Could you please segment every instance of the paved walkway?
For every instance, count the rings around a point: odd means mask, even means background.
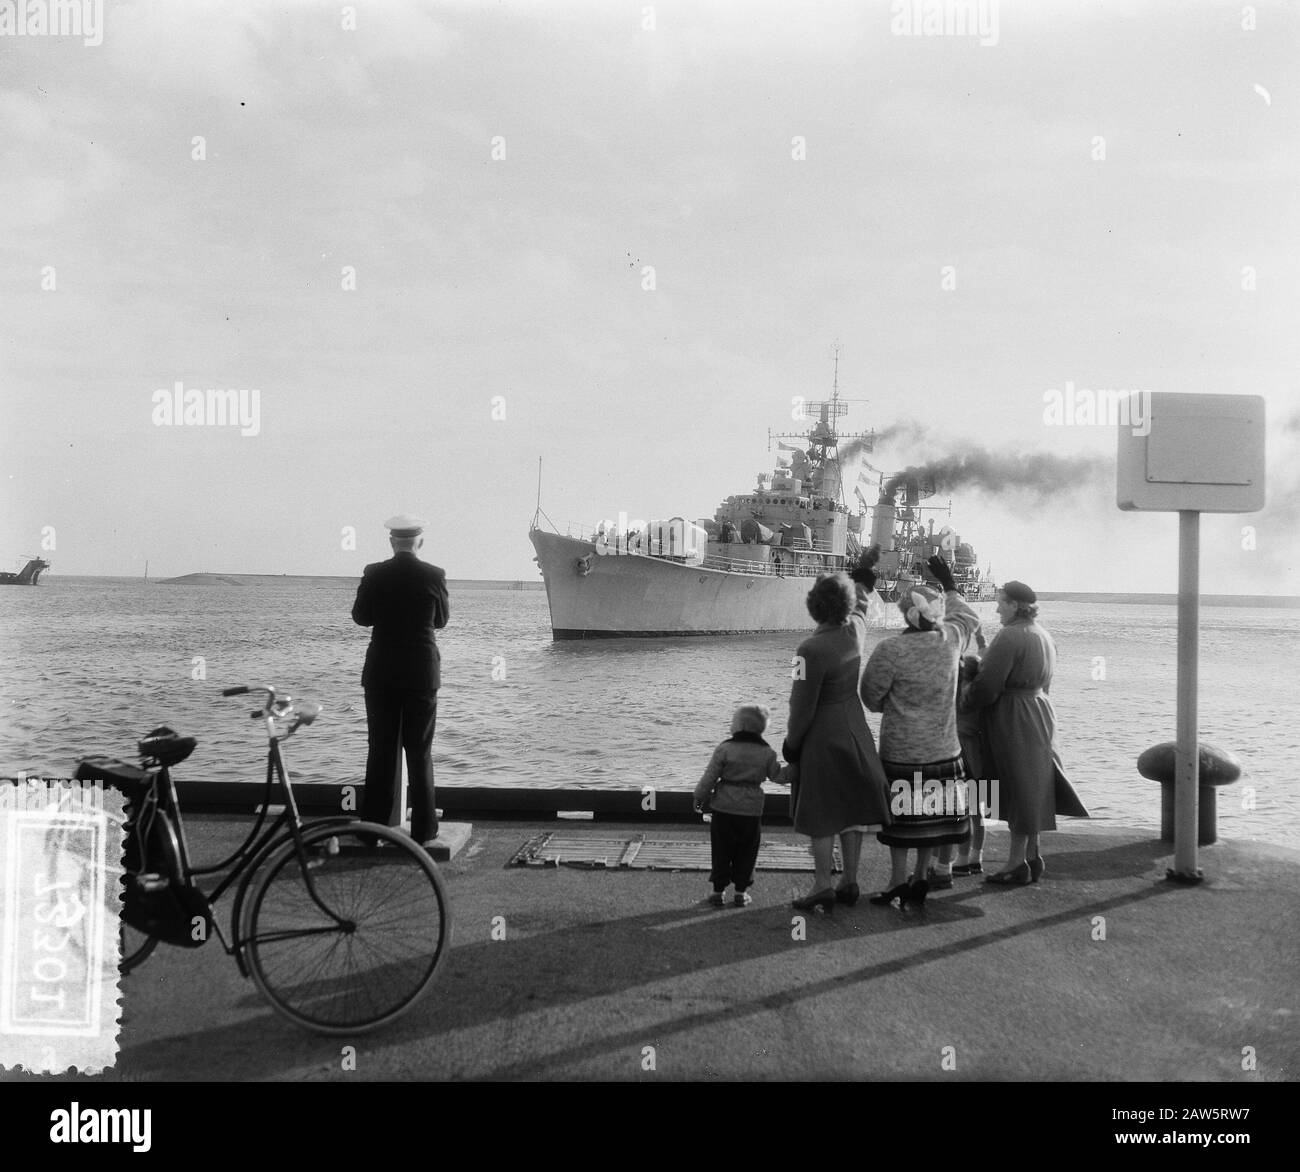
[[[710,910],[698,902],[707,890],[706,874],[507,868],[505,863],[538,825],[498,823],[478,825],[467,849],[444,868],[454,908],[456,941],[428,998],[391,1027],[356,1039],[356,1069],[343,1070],[343,1040],[308,1035],[276,1016],[215,943],[193,952],[162,948],[122,984],[125,1015],[118,1068],[109,1079],[524,1079],[681,1079],[1293,1080],[1300,1076],[1300,852],[1248,843],[1221,843],[1200,851],[1206,883],[1184,888],[1163,881],[1172,849],[1138,835],[1088,826],[1044,837],[1048,872],[1036,887],[999,889],[970,878],[930,898],[923,911],[858,907],[806,917],[803,939],[788,900],[808,889],[811,875],[760,872],[749,909]],[[192,848],[200,859],[235,841],[241,822],[205,817],[192,822]],[[887,871],[885,850],[872,844],[866,850],[862,886],[881,887]],[[638,826],[635,831],[677,838],[707,829]],[[985,858],[1005,858],[1006,834],[994,829]],[[504,917],[505,940],[492,940],[493,917]]]

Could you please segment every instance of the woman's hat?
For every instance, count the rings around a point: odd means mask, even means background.
[[[1029,586],[1022,582],[1013,580],[1002,584],[1001,589],[1008,599],[1015,602],[1027,604],[1033,604],[1037,602],[1037,595]]]

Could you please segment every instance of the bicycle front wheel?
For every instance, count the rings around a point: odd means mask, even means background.
[[[430,986],[450,938],[450,912],[442,878],[430,857],[404,833],[374,823],[308,827],[303,832],[303,853],[289,840],[258,871],[247,921],[246,954],[254,981],[279,1013],[303,1027],[325,1034],[352,1034],[379,1027],[409,1009]]]

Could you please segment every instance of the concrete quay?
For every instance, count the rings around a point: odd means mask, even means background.
[[[759,871],[749,909],[706,907],[707,873],[507,867],[508,860],[538,828],[537,822],[478,824],[467,847],[443,867],[453,907],[454,943],[427,998],[390,1027],[352,1040],[316,1037],[279,1018],[214,941],[195,952],[163,947],[121,982],[124,1011],[118,1066],[102,1080],[541,1080],[545,1081],[844,1080],[1209,1081],[1240,1085],[1295,1080],[1300,1072],[1300,851],[1252,843],[1223,841],[1200,851],[1205,883],[1187,888],[1164,880],[1173,848],[1143,835],[1064,820],[1065,830],[1043,837],[1047,871],[1038,885],[1003,889],[964,877],[917,909],[877,908],[865,901],[828,915],[793,912],[789,900],[808,891],[811,873]],[[213,858],[242,838],[243,819],[205,816],[186,820],[196,858]],[[864,894],[883,885],[888,869],[885,849],[868,843],[860,876]],[[627,830],[661,838],[707,837],[707,828],[636,824]],[[985,855],[994,870],[1005,855],[1006,831],[994,826]],[[609,833],[615,827],[565,823],[564,834]],[[791,831],[764,827],[768,840],[801,842]],[[341,1059],[344,1044],[357,1048],[354,1069]]]

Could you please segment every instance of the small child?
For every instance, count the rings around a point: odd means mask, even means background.
[[[769,710],[756,704],[737,707],[731,722],[731,737],[717,746],[694,792],[694,809],[700,813],[708,799],[712,813],[710,829],[712,871],[710,905],[724,907],[724,894],[729,884],[735,884],[734,905],[741,908],[753,902],[747,890],[751,885],[761,837],[761,817],[764,805],[763,780],[775,780],[782,769],[778,757],[762,736],[768,724]]]

